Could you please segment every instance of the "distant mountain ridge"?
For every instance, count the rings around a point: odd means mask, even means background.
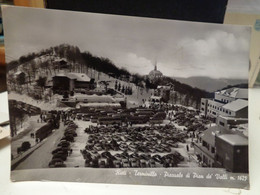
[[[244,79],[228,79],[224,78],[218,79],[214,79],[209,77],[205,77],[195,76],[193,77],[184,78],[178,77],[174,77],[174,79],[182,83],[184,83],[193,87],[194,87],[211,92],[213,92],[224,88],[230,85],[231,86],[239,84],[244,84],[248,83],[248,80]]]

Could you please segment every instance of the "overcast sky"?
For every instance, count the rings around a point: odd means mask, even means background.
[[[164,75],[175,77],[206,76],[214,78],[241,78],[246,79],[248,75],[249,51],[250,28],[245,26],[210,24],[157,19],[153,19],[121,16],[60,11],[41,9],[14,7],[10,7],[4,9],[4,19],[5,45],[7,57],[7,62],[18,58],[31,52],[37,52],[43,49],[65,43],[71,44],[79,47],[81,51],[88,51],[97,56],[110,58],[118,67],[124,67],[133,73],[148,74],[154,67],[156,60],[158,68]]]

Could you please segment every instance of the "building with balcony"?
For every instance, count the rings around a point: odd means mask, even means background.
[[[78,73],[61,73],[54,76],[53,77],[53,88],[54,92],[57,91],[74,91],[74,89],[93,89],[95,88],[94,79],[89,78],[86,74]]]
[[[196,155],[198,160],[202,163],[203,163],[203,166],[212,167],[214,167],[215,157],[216,148],[215,147],[215,136],[217,132],[218,134],[218,127],[216,126],[209,128],[199,135],[197,142],[194,143],[194,151]]]

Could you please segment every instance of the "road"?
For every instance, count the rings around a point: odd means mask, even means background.
[[[59,141],[63,136],[65,127],[64,126],[61,122],[60,128],[54,131],[49,137],[45,139],[43,145],[37,149],[26,159],[17,166],[16,170],[25,169],[26,169],[47,168],[49,163],[52,158],[52,156],[51,151],[54,150],[57,145]]]
[[[24,125],[25,126],[24,130],[14,137],[12,138],[11,153],[14,157],[14,158],[17,157],[17,148],[21,146],[22,143],[26,141],[30,142],[31,146],[33,146],[36,144],[35,139],[30,136],[31,133],[35,133],[38,129],[46,124],[47,123],[38,123],[37,120],[39,119],[39,115],[35,115],[37,116],[33,116],[29,118],[28,118]]]

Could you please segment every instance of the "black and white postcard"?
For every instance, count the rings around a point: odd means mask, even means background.
[[[202,23],[135,17],[16,7],[3,7],[7,69],[7,78],[11,135],[11,181],[61,181],[124,184],[175,186],[221,187],[249,189],[248,160],[248,80],[250,27],[244,26]]]

